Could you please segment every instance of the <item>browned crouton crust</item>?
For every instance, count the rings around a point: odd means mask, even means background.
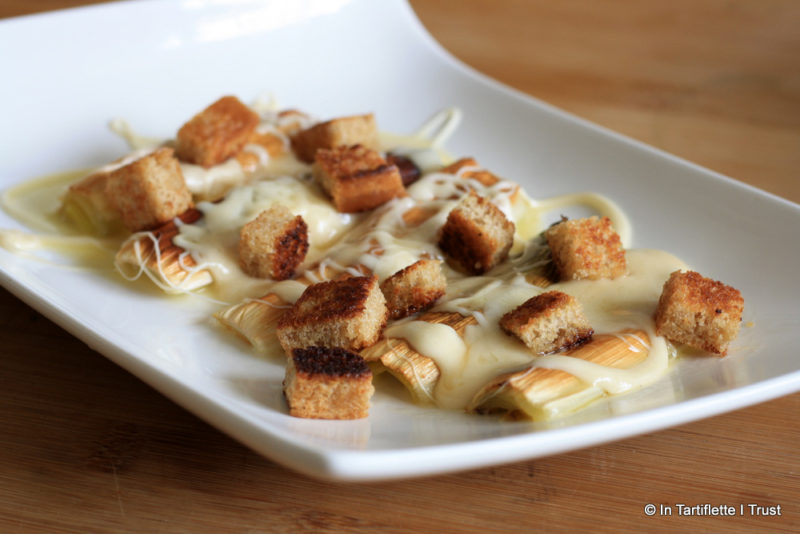
[[[317,150],[323,148],[331,149],[339,146],[359,144],[376,151],[380,149],[379,135],[374,115],[370,113],[363,115],[343,117],[316,124],[309,128],[298,132],[291,136],[292,147],[295,153],[300,160],[310,163],[314,161]]]
[[[450,213],[440,233],[439,246],[455,264],[461,270],[469,274],[477,275],[487,272],[506,258],[513,242],[515,228],[514,223],[508,220],[500,209],[491,202],[471,190]]]
[[[106,183],[106,194],[110,202],[118,213],[125,227],[132,231],[138,231],[154,227],[170,220],[193,206],[191,194],[187,187],[179,164],[171,148],[161,148],[152,153],[110,172]]]
[[[371,209],[405,193],[400,174],[396,166],[388,164],[384,158],[375,151],[360,145],[354,145],[318,150],[312,170],[314,177],[325,191],[330,195],[337,210],[346,213],[357,212]]]
[[[384,297],[379,288],[376,276],[368,277],[352,277],[340,280],[322,282],[309,286],[290,310],[285,313],[278,322],[277,331],[278,338],[285,351],[290,354],[293,349],[313,346],[338,347],[348,350],[357,351],[373,344],[379,339],[382,330],[386,323],[388,314]]]
[[[674,271],[664,285],[655,316],[656,333],[674,342],[686,344],[690,346],[721,355],[726,355],[729,343],[738,335],[745,301],[738,290],[721,282],[706,278],[693,271],[684,272]]]
[[[593,216],[588,218],[569,220],[565,219],[553,225],[544,233],[552,254],[553,261],[562,280],[589,279],[594,280],[607,278],[611,279],[624,275],[626,271],[626,259],[619,235],[613,229],[609,218]]]
[[[239,249],[239,262],[243,271],[252,277],[282,280],[289,279],[305,257],[309,247],[307,226],[301,215],[293,216],[287,208],[279,204],[275,204],[263,211],[254,219],[243,226],[240,233]]]
[[[245,146],[260,120],[258,115],[234,96],[225,96],[215,102],[183,125],[177,133],[176,154],[180,160],[208,167],[221,163],[235,155]]]
[[[338,348],[310,347],[306,349],[295,349],[288,360],[283,388],[291,416],[305,418],[330,419],[360,419],[368,416],[369,402],[374,390],[372,383],[372,372],[361,356]]]
[[[380,288],[386,299],[390,319],[399,319],[429,308],[446,292],[446,279],[441,268],[441,260],[422,259],[395,273],[381,284]]]
[[[502,317],[499,323],[504,331],[517,337],[533,352],[543,354],[565,350],[590,340],[594,332],[584,316],[581,305],[574,297],[559,291],[548,291],[532,298]]]
[[[459,172],[468,167],[476,169],[460,172],[462,177],[476,180],[485,186],[492,186],[501,180],[498,177],[489,171],[481,168],[477,161],[471,157],[464,157],[442,168],[441,172],[449,174],[459,174]]]

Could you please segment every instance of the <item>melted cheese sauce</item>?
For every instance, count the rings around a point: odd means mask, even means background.
[[[277,201],[303,217],[309,228],[310,251],[303,265],[310,280],[323,281],[326,264],[360,275],[358,268],[367,268],[382,280],[423,257],[444,259],[436,244],[439,229],[468,187],[495,203],[517,227],[510,258],[485,276],[469,278],[445,266],[449,289],[433,311],[454,311],[477,319],[460,337],[452,327],[407,318],[389,325],[383,336],[405,340],[420,353],[433,359],[442,373],[432,397],[441,408],[463,409],[482,386],[501,373],[537,367],[560,369],[582,380],[594,392],[617,394],[644,386],[661,377],[670,364],[667,343],[653,332],[652,318],[663,284],[671,272],[687,266],[669,253],[651,250],[627,250],[628,275],[612,280],[562,282],[549,287],[576,296],[597,334],[635,327],[649,333],[649,354],[643,362],[629,369],[614,369],[562,355],[533,356],[520,341],[502,332],[497,323],[502,315],[544,290],[527,282],[524,275],[542,264],[540,232],[545,228],[545,215],[566,206],[583,205],[611,218],[626,248],[631,244],[632,227],[623,212],[610,199],[591,193],[572,194],[545,200],[532,200],[512,182],[501,181],[489,187],[462,176],[467,167],[456,176],[435,171],[449,158],[440,146],[460,116],[448,109],[449,119],[433,118],[415,137],[383,136],[385,147],[407,154],[427,173],[407,189],[407,196],[393,200],[367,214],[339,214],[309,175],[310,168],[289,155],[274,159],[260,147],[247,147],[259,156],[259,171],[247,175],[235,158],[209,169],[182,163],[185,179],[196,199],[212,199],[228,192],[221,202],[199,201],[197,207],[204,216],[195,224],[180,224],[174,243],[189,252],[200,268],[212,272],[215,296],[228,303],[258,298],[271,291],[290,303],[297,300],[306,286],[294,280],[279,282],[251,279],[239,269],[237,248],[240,228]],[[26,234],[16,231],[0,231],[0,246],[22,255],[35,248],[51,247],[66,250],[101,248],[107,251],[119,245],[120,239],[101,240],[84,236],[69,236],[74,231],[58,217],[59,199],[69,184],[87,173],[68,173],[26,183],[3,193],[3,208],[26,225],[45,234]],[[161,142],[135,135],[125,123],[117,122],[114,127],[142,155]],[[276,131],[277,115],[263,109],[261,131]],[[415,209],[423,209],[428,219],[408,224],[403,216]],[[133,156],[103,169],[107,170],[131,160]]]
[[[434,311],[455,311],[463,315],[478,314],[477,324],[467,326],[464,336],[467,350],[462,359],[469,372],[459,372],[457,378],[446,378],[440,384],[451,384],[451,388],[437,386],[435,395],[438,405],[453,408],[466,406],[478,390],[495,376],[530,366],[557,369],[570,373],[589,385],[598,387],[608,394],[617,394],[649,385],[662,376],[669,366],[669,353],[665,340],[655,335],[652,319],[663,284],[671,272],[688,267],[682,261],[665,252],[654,250],[628,250],[627,255],[628,275],[612,280],[560,282],[544,289],[527,283],[521,274],[509,274],[505,279],[488,276],[469,278],[450,284],[446,300],[435,307]],[[650,335],[648,356],[643,362],[629,369],[615,369],[563,355],[535,356],[519,341],[503,332],[497,324],[501,316],[535,295],[550,290],[559,290],[574,296],[581,304],[588,320],[597,333],[612,333],[628,328],[642,329]],[[440,348],[434,353],[425,352],[414,345],[417,334],[407,332],[414,329],[419,320],[406,326],[407,340],[417,351],[434,359],[445,377],[455,367],[450,363],[439,365],[440,355],[459,350],[450,345],[451,333],[426,342]],[[393,335],[390,329],[385,335]]]

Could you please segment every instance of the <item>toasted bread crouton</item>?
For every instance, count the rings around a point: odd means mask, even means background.
[[[300,131],[291,136],[292,147],[299,159],[310,164],[314,161],[317,150],[323,148],[329,149],[337,147],[359,144],[367,148],[378,151],[380,147],[377,125],[373,113],[355,116],[341,117],[317,124],[309,128]]]
[[[446,291],[446,279],[441,268],[441,260],[422,259],[389,276],[380,286],[386,300],[390,319],[399,319],[430,308]]]
[[[384,297],[379,288],[376,276],[369,276],[322,282],[307,287],[294,306],[280,318],[277,328],[278,339],[288,355],[293,349],[314,346],[337,347],[352,351],[356,351],[373,344],[379,339],[382,330],[386,323],[388,314]]]
[[[618,278],[626,273],[626,259],[619,235],[615,232],[608,217],[593,216],[588,218],[564,220],[553,225],[544,233],[552,254],[553,261],[558,271],[561,280],[589,279],[593,280]]]
[[[271,278],[277,280],[284,280],[290,278],[296,269],[304,259],[309,247],[307,226],[301,215],[293,216],[287,208],[280,204],[275,204],[263,211],[254,219],[243,226],[240,233],[239,249],[239,262],[243,271],[249,275],[258,278]]]
[[[372,372],[362,357],[356,354],[337,348],[310,347],[306,349],[295,349],[288,360],[283,387],[284,395],[288,403],[290,415],[295,417],[323,419],[360,419],[368,416],[369,402],[374,390],[372,383]]]
[[[664,285],[655,315],[656,333],[674,342],[683,343],[696,348],[721,355],[726,355],[729,343],[737,336],[742,318],[744,300],[739,291],[721,282],[706,278],[693,271],[684,272],[674,271]]]
[[[154,227],[164,223],[193,207],[191,194],[187,187],[179,162],[173,155],[173,150],[169,148],[160,148],[154,152],[110,172],[106,183],[106,195],[121,219],[125,227],[132,231],[138,231]]]
[[[318,149],[312,171],[314,177],[325,191],[330,195],[338,212],[349,213],[370,210],[396,197],[405,194],[402,179],[396,166],[388,164],[378,152],[360,145]]]
[[[440,234],[439,246],[458,267],[466,273],[476,275],[485,273],[505,259],[513,243],[515,224],[507,219],[501,210],[490,201],[471,190],[449,214]]]
[[[522,305],[507,313],[501,318],[499,324],[504,331],[517,337],[532,351],[538,354],[544,354],[565,350],[590,340],[594,332],[583,314],[581,305],[574,297],[559,291],[548,291],[525,301]]]
[[[481,168],[477,161],[471,157],[464,157],[442,168],[440,172],[450,174],[462,176],[464,178],[474,179],[486,186],[492,186],[501,180],[498,177],[489,171]]]
[[[234,96],[225,96],[213,103],[182,126],[177,133],[176,146],[176,154],[180,160],[199,165],[207,168],[221,163],[235,155],[245,146],[260,120],[258,115]]]

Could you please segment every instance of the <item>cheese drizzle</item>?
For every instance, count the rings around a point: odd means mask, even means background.
[[[247,174],[235,158],[209,169],[182,163],[186,182],[196,199],[215,199],[228,192],[221,201],[200,200],[196,207],[204,215],[194,224],[178,223],[179,234],[172,241],[198,264],[190,269],[210,271],[214,280],[210,293],[214,302],[231,304],[273,293],[291,305],[306,287],[295,280],[278,282],[250,279],[239,269],[237,247],[239,228],[277,201],[307,222],[311,247],[304,264],[306,277],[313,282],[325,280],[325,266],[359,275],[365,269],[377,275],[381,281],[421,258],[444,258],[436,245],[437,232],[468,187],[495,203],[517,227],[510,259],[482,277],[466,276],[444,266],[448,282],[447,294],[437,304],[433,311],[454,311],[477,319],[460,335],[448,325],[427,323],[413,317],[390,324],[384,332],[385,339],[403,339],[418,352],[434,360],[442,375],[433,391],[425,391],[441,408],[464,409],[481,386],[502,373],[540,367],[562,370],[610,396],[646,386],[665,374],[671,360],[666,341],[654,333],[652,318],[662,286],[670,272],[687,266],[669,253],[653,250],[630,250],[633,229],[624,213],[609,199],[593,193],[570,194],[543,200],[533,200],[515,183],[503,180],[489,187],[464,176],[472,167],[450,175],[438,170],[448,158],[441,146],[460,121],[460,111],[451,108],[432,118],[416,135],[408,137],[383,135],[384,148],[406,153],[427,173],[406,189],[407,193],[366,214],[340,214],[310,177],[310,168],[288,153],[274,159],[259,145],[245,148],[258,156],[258,171]],[[534,356],[520,341],[503,333],[497,324],[501,316],[529,298],[546,290],[527,282],[526,274],[542,265],[540,232],[549,213],[578,204],[610,218],[627,251],[628,274],[615,280],[561,282],[548,287],[576,296],[596,332],[614,333],[630,327],[648,332],[649,355],[640,363],[628,369],[614,369],[563,355]],[[7,212],[40,234],[0,229],[0,245],[13,252],[27,254],[38,248],[113,250],[121,244],[120,237],[98,238],[78,235],[58,217],[58,199],[70,184],[86,172],[59,174],[13,187],[2,194],[2,206]],[[154,149],[161,141],[138,136],[123,121],[115,121],[112,129],[127,140],[138,157]],[[270,108],[262,107],[261,132],[277,132],[278,117]],[[144,271],[118,265],[119,272],[127,279],[139,278]],[[408,222],[406,215],[416,210],[423,210],[426,217]],[[156,272],[151,278],[165,290],[182,290],[163,286]],[[632,351],[640,350],[620,335]]]

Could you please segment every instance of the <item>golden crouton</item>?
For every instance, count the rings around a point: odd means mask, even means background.
[[[243,271],[252,277],[282,280],[290,278],[296,269],[304,259],[309,247],[307,226],[301,215],[293,216],[287,208],[279,204],[275,204],[263,211],[254,219],[243,226],[240,233],[239,249],[239,262]]]
[[[706,278],[693,271],[684,272],[674,271],[664,285],[655,315],[656,333],[674,342],[683,343],[696,348],[721,355],[725,355],[729,344],[738,334],[743,313],[744,301],[739,291],[721,282]]]
[[[569,220],[564,219],[546,230],[545,236],[552,254],[553,261],[562,280],[588,279],[593,280],[615,278],[626,274],[626,259],[619,235],[613,229],[609,218],[593,216],[588,218]]]
[[[215,102],[183,125],[177,133],[176,146],[176,154],[180,160],[208,167],[221,163],[238,153],[248,141],[260,120],[258,115],[234,96],[225,96]]]
[[[293,349],[314,346],[337,347],[352,351],[357,351],[375,343],[379,338],[388,316],[385,299],[378,286],[377,277],[352,277],[340,280],[322,282],[308,286],[293,307],[284,314],[278,322],[277,334],[280,344],[289,355]]]
[[[360,419],[368,416],[369,402],[374,390],[372,383],[372,372],[362,357],[356,354],[337,348],[310,347],[306,349],[295,349],[288,360],[283,388],[291,416],[305,418],[328,419]]]
[[[549,291],[531,298],[518,307],[504,315],[500,320],[499,324],[504,331],[517,337],[532,351],[539,354],[551,353],[571,348],[590,340],[594,332],[584,316],[581,305],[574,297],[559,291]]]
[[[161,148],[152,153],[110,172],[106,184],[106,194],[110,202],[118,213],[125,227],[132,231],[138,231],[154,227],[170,220],[193,206],[191,194],[187,187],[179,164],[171,148]]]
[[[379,150],[380,146],[378,130],[373,113],[364,115],[343,117],[316,124],[291,136],[292,147],[295,153],[300,160],[310,163],[314,161],[317,150],[323,148],[331,149],[340,146],[360,144],[373,150]]]
[[[460,174],[464,178],[468,178],[476,180],[485,186],[492,186],[501,180],[498,177],[489,171],[481,168],[477,161],[471,157],[464,157],[442,168],[440,172],[450,174]],[[466,168],[474,168],[471,170],[461,170]]]
[[[370,210],[396,197],[405,194],[401,176],[396,166],[388,164],[378,152],[360,145],[342,146],[330,149],[321,149],[317,151],[313,168],[313,176],[325,191],[330,195],[337,210],[346,213]]]
[[[490,201],[471,190],[450,213],[440,233],[439,246],[457,266],[466,273],[476,275],[485,273],[506,258],[513,243],[515,224],[507,219],[501,210]]]
[[[446,292],[446,279],[441,268],[441,262],[438,260],[422,259],[395,273],[381,284],[380,288],[386,299],[390,319],[398,319],[428,309]]]

